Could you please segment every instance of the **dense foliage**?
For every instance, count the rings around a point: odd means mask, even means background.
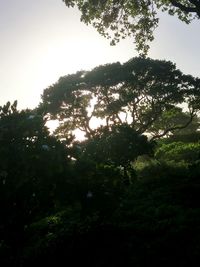
[[[124,123],[132,128],[139,134],[149,133],[155,139],[175,131],[185,128],[194,120],[199,108],[199,99],[200,79],[188,75],[184,75],[172,62],[140,58],[134,58],[123,64],[115,63],[97,67],[91,71],[83,71],[67,76],[61,77],[58,82],[46,89],[43,94],[41,108],[43,112],[53,118],[61,121],[60,127],[57,131],[57,136],[61,138],[77,129],[85,132],[87,139],[93,136],[105,125],[108,129],[112,125],[121,125]],[[182,113],[182,109],[176,106],[184,103],[188,106],[188,113]],[[94,122],[100,121],[99,125],[93,127]]]
[[[112,45],[116,44],[121,38],[123,39],[129,36],[134,36],[137,50],[144,54],[146,54],[149,48],[148,42],[152,41],[154,38],[153,33],[159,22],[159,12],[168,12],[169,15],[177,15],[180,20],[187,23],[194,19],[200,19],[200,2],[196,0],[139,0],[141,1],[119,0],[63,0],[67,7],[72,7],[77,6],[81,13],[81,19],[84,23],[93,25],[101,35],[111,40]]]
[[[17,111],[17,102],[0,107],[0,240],[0,262],[1,266],[28,267],[39,265],[50,266],[102,266],[107,267],[130,266],[200,266],[200,183],[199,102],[199,79],[183,74],[170,62],[137,58],[122,65],[118,63],[98,67],[89,72],[84,71],[64,77],[44,91],[40,105],[34,110]],[[60,124],[55,133],[50,134],[46,124],[48,119],[58,119]],[[85,140],[77,140],[74,135],[78,128],[85,133]],[[178,105],[187,105],[187,111]],[[92,125],[95,119],[99,119],[99,123]]]

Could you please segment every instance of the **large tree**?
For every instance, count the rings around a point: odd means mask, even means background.
[[[199,96],[200,80],[189,75],[184,75],[173,63],[164,61],[140,58],[134,58],[123,64],[117,63],[100,66],[90,71],[82,71],[72,75],[61,77],[58,82],[45,90],[42,97],[43,101],[41,105],[42,110],[52,118],[60,120],[60,126],[56,134],[61,138],[65,137],[77,129],[84,131],[87,138],[94,137],[102,128],[107,127],[108,129],[114,125],[121,125],[125,123],[139,134],[149,133],[155,138],[188,126],[195,116],[199,109]],[[188,111],[187,116],[177,125],[176,121],[170,116],[165,115],[174,114],[176,105],[187,103]],[[160,122],[164,115],[165,123],[159,126]],[[94,127],[95,122],[97,126]]]
[[[130,35],[134,36],[137,49],[144,54],[146,54],[149,47],[148,42],[153,40],[153,33],[159,22],[158,15],[160,11],[165,11],[172,15],[177,15],[180,20],[188,23],[192,20],[200,17],[200,0],[143,0],[139,1],[135,0],[83,0],[63,0],[68,7],[72,7],[77,6],[81,12],[81,19],[84,23],[93,25],[97,29],[99,33],[108,38],[111,39],[111,44],[117,43],[120,39]]]
[[[52,136],[50,136],[43,117],[39,115],[33,110],[27,110],[17,111],[17,101],[12,106],[9,102],[0,108],[0,209],[1,207],[0,230],[1,238],[6,240],[9,238],[7,233],[14,242],[15,237],[23,231],[25,226],[35,217],[55,209],[56,205],[61,201],[60,197],[62,194],[59,190],[61,187],[63,189],[67,182],[66,171],[69,165],[68,153],[63,145]]]

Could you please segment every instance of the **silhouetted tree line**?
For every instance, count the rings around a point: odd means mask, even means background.
[[[32,110],[18,110],[16,100],[13,104],[9,102],[0,108],[0,239],[0,266],[34,266],[38,265],[51,266],[149,266],[200,266],[200,182],[199,103],[200,79],[185,75],[170,62],[140,58],[134,58],[123,64],[117,63],[100,66],[90,71],[82,71],[62,77],[54,84],[44,91],[41,102],[38,107]],[[47,121],[57,119],[60,124],[52,135],[47,127]],[[78,140],[75,135],[77,128],[85,134],[85,140]]]

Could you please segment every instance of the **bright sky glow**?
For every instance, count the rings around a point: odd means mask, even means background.
[[[58,80],[60,76],[66,75],[84,69],[88,70],[101,64],[116,62],[117,61],[124,62],[137,55],[134,49],[133,40],[127,39],[114,47],[109,46],[109,41],[100,36],[95,29],[80,22],[80,13],[75,9],[67,9],[61,0],[0,0],[0,34],[1,38],[0,47],[0,105],[5,104],[8,100],[12,102],[17,99],[19,108],[33,108],[39,104],[41,95],[43,90]],[[162,15],[159,27],[155,35],[156,39],[151,45],[149,56],[153,58],[170,60],[176,63],[178,67],[185,73],[191,74],[195,76],[200,76],[200,55],[199,51],[200,43],[200,21],[196,21],[189,25],[179,22],[176,18],[166,15]]]

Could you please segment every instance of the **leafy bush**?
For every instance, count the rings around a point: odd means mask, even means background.
[[[179,142],[175,142],[168,144],[164,144],[156,150],[155,157],[160,160],[173,161],[178,162],[183,161],[187,163],[193,163],[198,160],[200,159],[200,143],[188,143]]]

